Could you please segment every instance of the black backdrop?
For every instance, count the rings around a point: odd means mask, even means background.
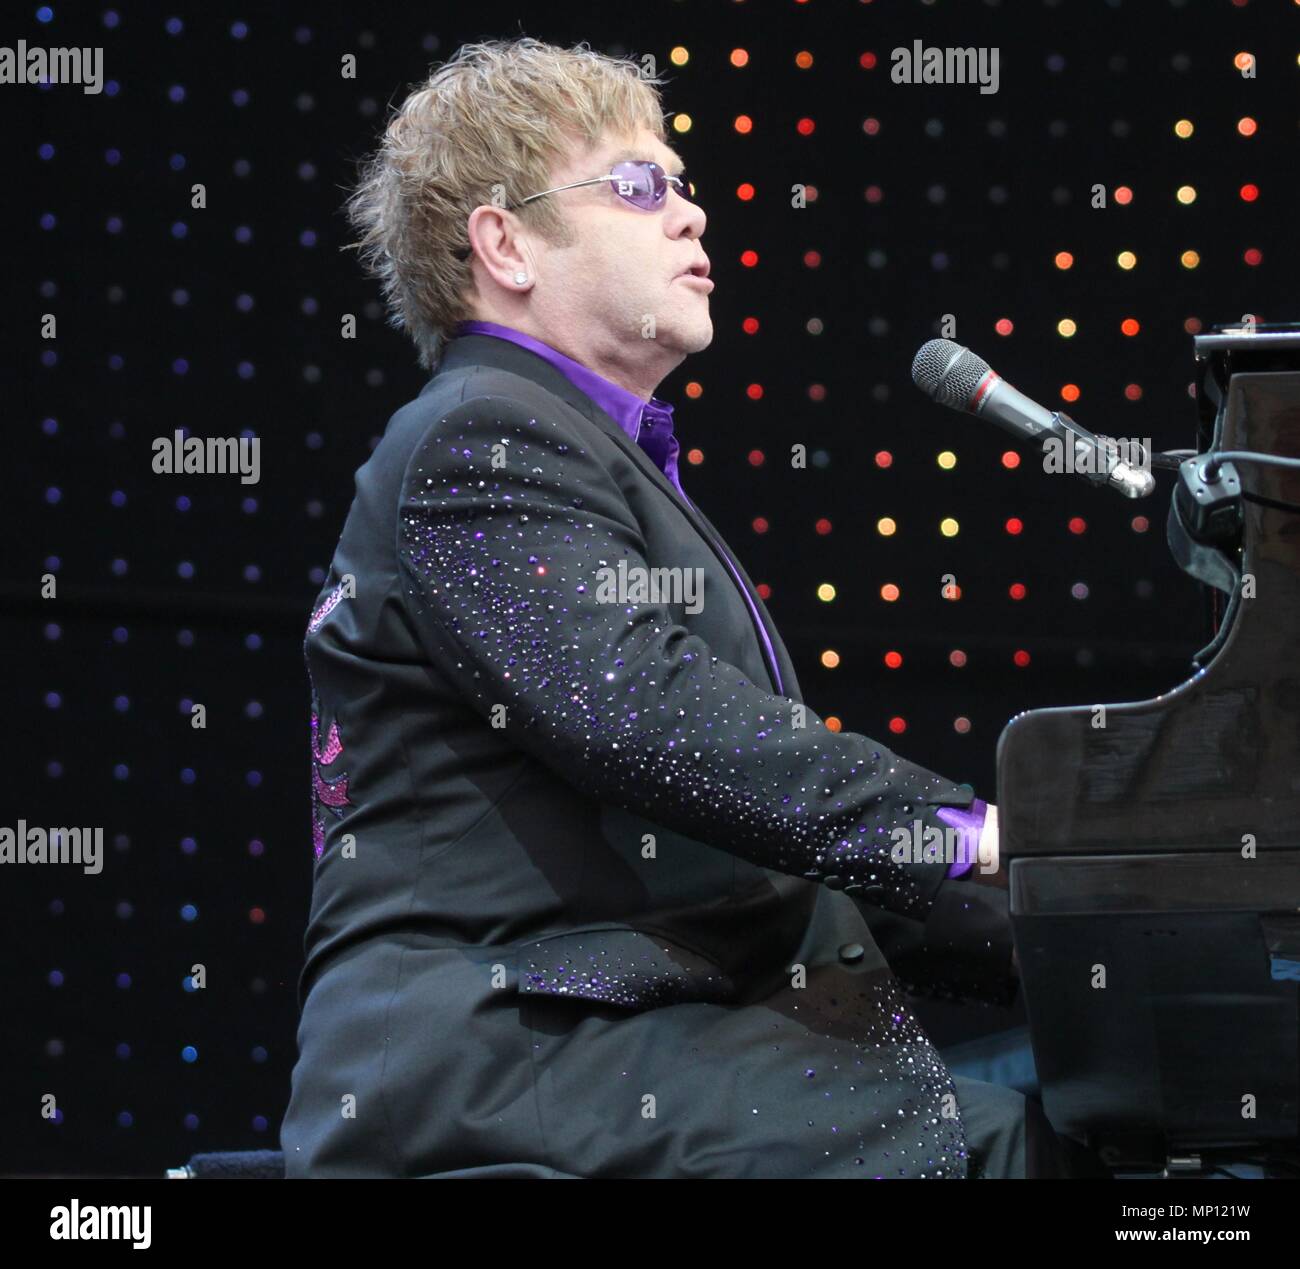
[[[654,60],[669,80],[665,107],[691,121],[672,135],[708,212],[715,340],[659,387],[675,403],[682,445],[703,455],[682,478],[767,592],[813,708],[993,797],[995,739],[1009,716],[1028,707],[1146,698],[1181,682],[1210,629],[1204,596],[1171,565],[1162,535],[1169,485],[1137,505],[1026,460],[1010,471],[1003,433],[928,404],[909,382],[910,355],[952,313],[957,336],[1044,403],[1077,385],[1073,416],[1095,429],[1179,448],[1194,438],[1191,331],[1247,314],[1293,321],[1299,9],[1287,0],[1018,3],[690,2],[333,5],[289,3],[10,6],[1,42],[104,48],[105,92],[3,83],[10,253],[3,314],[9,534],[0,569],[9,705],[0,824],[101,826],[106,840],[103,873],[37,865],[3,867],[5,1058],[0,1171],[152,1174],[200,1149],[276,1146],[294,1053],[295,991],[311,877],[304,625],[350,500],[352,471],[423,378],[350,253],[339,202],[392,99],[465,40],[525,35]],[[262,480],[153,474],[150,442],[174,431],[261,438]],[[1001,88],[891,83],[890,50],[925,45],[999,47]],[[807,471],[789,469],[791,444],[813,456]],[[791,207],[793,184],[815,187],[808,207]],[[1256,56],[1253,78],[1233,65],[1241,51]],[[193,183],[206,186],[207,208],[191,208]]]

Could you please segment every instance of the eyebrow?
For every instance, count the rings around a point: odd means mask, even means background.
[[[607,166],[611,166],[618,162],[628,160],[640,160],[646,158],[643,153],[635,149],[623,149],[608,157]],[[666,169],[668,175],[678,176],[684,171],[684,161],[674,153],[672,166]]]

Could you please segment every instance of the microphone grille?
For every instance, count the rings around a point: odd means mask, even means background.
[[[918,350],[912,366],[913,382],[935,402],[960,411],[968,409],[980,383],[991,370],[987,362],[966,348],[948,339],[935,339],[929,341]]]

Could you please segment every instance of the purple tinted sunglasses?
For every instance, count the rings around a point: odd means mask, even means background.
[[[652,161],[626,160],[614,164],[610,172],[604,175],[552,188],[506,205],[505,210],[512,210],[536,199],[559,191],[607,182],[618,196],[641,210],[656,211],[664,207],[669,183],[673,185],[682,196],[686,197],[686,183],[682,177],[668,175],[660,165]],[[471,248],[466,247],[455,252],[456,258],[465,259],[471,255]]]

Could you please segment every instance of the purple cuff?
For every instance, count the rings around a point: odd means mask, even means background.
[[[947,878],[961,877],[968,873],[978,858],[978,844],[988,810],[987,802],[976,797],[968,809],[941,806],[935,814],[949,827],[960,829],[955,859],[946,873]]]

